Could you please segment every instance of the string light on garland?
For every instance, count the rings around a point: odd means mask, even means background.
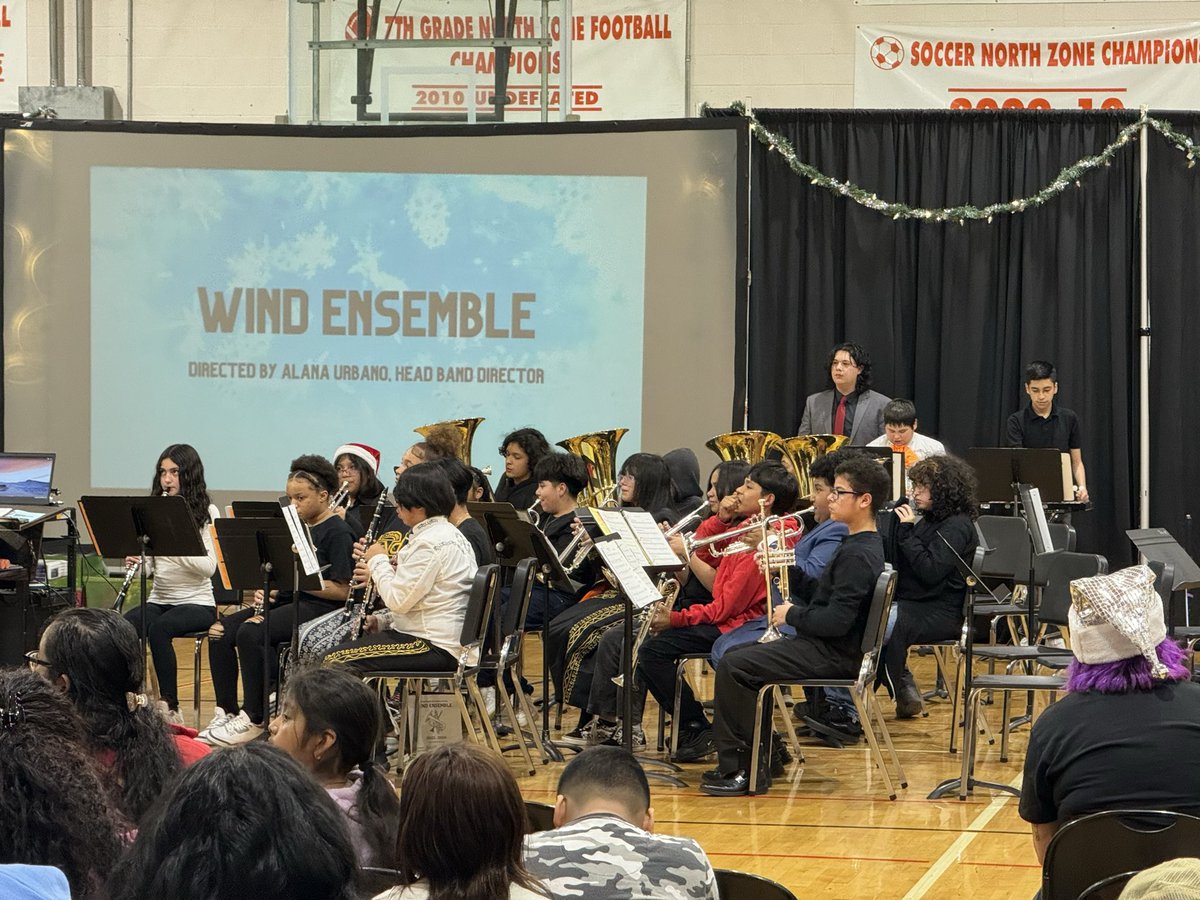
[[[729,107],[748,120],[752,135],[771,152],[780,154],[793,172],[808,179],[810,184],[847,198],[864,207],[890,216],[893,220],[908,219],[943,222],[952,220],[963,226],[967,220],[983,220],[990,224],[996,214],[1013,214],[1026,211],[1031,205],[1040,207],[1072,187],[1080,188],[1085,174],[1099,166],[1110,167],[1112,159],[1132,140],[1137,140],[1142,127],[1148,127],[1161,135],[1186,157],[1188,168],[1194,168],[1200,153],[1200,145],[1165,121],[1150,116],[1146,107],[1141,108],[1138,119],[1122,128],[1112,142],[1095,155],[1085,157],[1064,168],[1043,188],[1034,195],[991,204],[981,208],[970,204],[946,208],[922,208],[885,200],[855,184],[832,177],[799,159],[787,138],[767,129],[742,102],[736,101]]]

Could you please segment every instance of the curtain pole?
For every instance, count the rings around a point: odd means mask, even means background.
[[[1139,440],[1139,527],[1150,528],[1150,434],[1149,371],[1151,346],[1148,274],[1148,127],[1144,122],[1140,130],[1139,154],[1140,172],[1140,287],[1139,370],[1139,401],[1140,407]]]

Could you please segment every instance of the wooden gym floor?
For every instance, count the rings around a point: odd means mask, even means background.
[[[693,837],[703,846],[715,867],[737,869],[774,878],[802,897],[861,898],[1029,898],[1040,888],[1040,874],[1027,825],[1018,817],[1016,798],[983,790],[964,803],[953,797],[932,802],[925,797],[937,782],[959,775],[960,757],[946,751],[950,716],[949,700],[927,703],[928,718],[895,722],[891,703],[881,691],[883,711],[910,783],[894,802],[887,800],[865,742],[842,750],[831,749],[811,738],[800,738],[807,762],[790,766],[788,774],[765,795],[751,798],[709,798],[698,792],[699,777],[713,762],[685,766],[686,789],[651,783],[657,831]],[[1009,763],[999,762],[999,746],[981,742],[976,774],[980,779],[1019,786],[1028,726],[1011,736]],[[540,765],[532,778],[520,772],[518,780],[527,799],[553,803],[561,764]],[[191,725],[192,641],[177,642],[181,709]],[[205,647],[201,677],[203,723],[212,715],[213,699]],[[912,657],[918,683],[928,690],[934,678],[932,659]],[[541,671],[537,636],[528,640],[528,673],[536,685]],[[644,717],[651,752],[655,744],[657,709],[651,698]],[[999,704],[984,709],[994,726],[999,722]],[[576,713],[567,710],[562,725],[574,728]],[[711,697],[710,673],[699,691]],[[519,753],[507,754],[517,773]]]

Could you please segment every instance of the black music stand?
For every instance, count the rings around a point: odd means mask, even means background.
[[[526,558],[536,558],[541,578],[546,614],[550,609],[548,599],[551,583],[568,594],[576,590],[559,561],[556,553],[546,537],[534,524],[521,518],[509,503],[470,503],[466,505],[473,516],[485,529],[496,550],[498,564],[505,568],[513,568]],[[542,761],[563,761],[562,752],[551,738],[549,723],[549,674],[548,655],[546,651],[549,622],[548,615],[544,615],[542,627],[542,742],[546,758]],[[497,684],[497,690],[505,689],[502,684]]]
[[[274,501],[233,501],[231,507],[234,518],[283,518],[283,503]]]
[[[129,497],[90,496],[80,498],[79,507],[94,547],[100,556],[113,558],[140,557],[140,573],[140,647],[143,663],[143,687],[145,682],[145,658],[148,639],[147,620],[147,556],[205,556],[207,552],[185,499],[178,495]]]
[[[1073,496],[1063,497],[1062,453],[1054,448],[992,448],[974,447],[967,450],[966,461],[975,471],[977,479],[977,498],[982,503],[1020,503],[1018,484],[1025,483],[1038,488],[1044,502],[1065,502],[1074,500]]]
[[[1178,591],[1189,591],[1200,588],[1200,568],[1195,561],[1167,530],[1162,528],[1128,529],[1126,534],[1144,557],[1148,560],[1172,565],[1174,569],[1174,581],[1172,585],[1172,595]],[[1175,605],[1172,601],[1166,605],[1168,634],[1173,635],[1176,629],[1175,616]]]
[[[230,589],[241,591],[261,589],[264,593],[262,630],[263,642],[263,706],[264,720],[269,720],[272,658],[269,626],[271,611],[270,590],[282,586],[284,572],[292,571],[294,616],[297,627],[301,611],[300,590],[321,590],[322,582],[319,574],[308,575],[302,572],[299,560],[287,522],[282,516],[266,518],[220,518],[214,523],[223,566],[223,575]],[[293,627],[293,642],[297,634]]]
[[[889,495],[889,500],[896,502],[907,495],[905,453],[894,450],[890,444],[879,446],[861,446],[853,448],[856,452],[862,452],[876,459],[888,472],[891,484]]]
[[[973,603],[970,603],[964,627],[963,670],[964,676],[958,688],[962,693],[962,711],[964,720],[963,753],[967,753],[971,736],[965,730],[967,700],[969,696],[973,670],[973,626],[972,619]],[[998,598],[984,580],[958,552],[943,535],[938,535],[952,554],[955,566],[963,578],[969,592],[974,592],[974,588],[981,586],[998,602]],[[934,801],[950,794],[961,794],[962,776],[940,782],[926,797]],[[1008,785],[975,779],[972,768],[968,770],[967,793],[978,786],[1019,796],[1020,792]],[[951,722],[951,728],[957,727],[957,723]],[[1007,727],[1007,723],[1002,723],[1002,727]]]

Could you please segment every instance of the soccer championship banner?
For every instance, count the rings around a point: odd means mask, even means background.
[[[1200,75],[1200,22],[1179,26],[1121,33],[1080,29],[992,28],[958,29],[862,25],[857,28],[854,105],[859,108],[1042,109],[1116,109],[1146,106],[1161,109],[1197,109],[1200,95],[1195,86]]]
[[[687,0],[576,0],[570,22],[571,64],[570,111],[585,120],[679,117],[685,114]],[[445,0],[409,0],[382,14],[375,36],[380,39],[441,41],[440,46],[379,49],[372,66],[372,109],[378,111],[385,101],[389,112],[465,114],[470,104],[479,113],[492,112],[497,50],[486,46],[454,46],[452,41],[488,39],[496,32],[487,4]],[[540,120],[542,55],[537,45],[511,48],[505,119],[516,122]],[[330,74],[321,88],[325,120],[353,119],[351,99],[356,93],[357,62],[354,50],[330,50],[322,53],[321,67]],[[559,40],[563,27],[558,3],[550,3],[549,32],[555,42],[548,51],[548,98],[551,121],[560,119],[562,55]],[[356,0],[335,0],[322,6],[329,16],[328,28],[334,39],[356,40],[358,31]],[[542,37],[541,4],[522,4],[511,35],[519,40]],[[292,50],[293,70],[310,49],[294,37]]]

